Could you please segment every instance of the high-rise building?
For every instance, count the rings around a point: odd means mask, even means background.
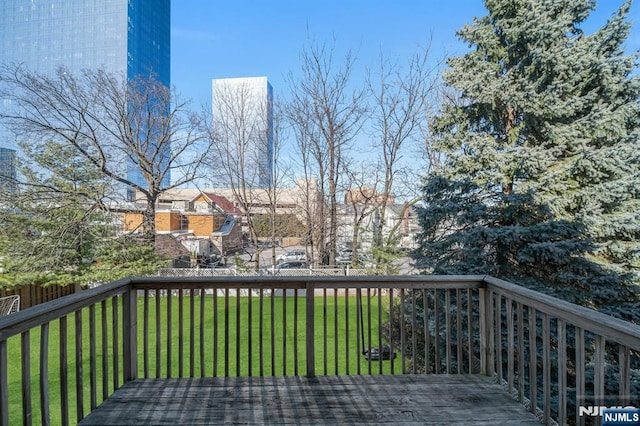
[[[170,87],[170,0],[0,0],[0,64],[21,64],[36,72],[46,74],[55,72],[61,66],[76,74],[84,69],[101,69],[111,73],[126,75],[128,79],[151,75],[166,86]],[[15,141],[11,140],[10,133],[0,128],[0,147],[15,147]],[[127,173],[129,179],[142,183],[142,177],[136,169],[130,167]],[[166,175],[166,184],[171,180]]]
[[[212,100],[213,126],[217,141],[218,151],[217,155],[226,157],[212,160],[221,162],[219,169],[223,172],[217,174],[215,184],[222,186],[235,186],[242,183],[249,188],[267,188],[273,181],[273,90],[266,77],[250,77],[248,78],[229,78],[212,80]]]
[[[15,150],[0,147],[0,192],[7,190],[11,192],[15,190],[16,186],[15,180],[17,175],[15,166],[16,156]]]

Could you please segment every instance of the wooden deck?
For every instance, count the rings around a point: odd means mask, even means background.
[[[126,384],[82,421],[79,425],[126,425],[268,424],[279,425],[286,424],[307,425],[330,424],[415,424],[532,425],[541,423],[518,402],[509,398],[505,391],[488,377],[477,375],[416,375],[364,376],[322,376],[311,379],[304,377],[259,377],[156,379],[135,380]]]
[[[156,277],[124,278],[0,318],[0,426],[40,424],[70,425],[77,424],[344,424],[536,424],[536,420],[519,404],[526,402],[545,424],[579,424],[593,420],[576,413],[576,404],[640,406],[633,380],[640,357],[640,326],[488,276],[423,276],[297,277]],[[361,355],[366,348],[389,344],[399,357],[393,362],[367,362]],[[348,376],[367,372],[390,375]],[[314,380],[305,377],[323,374]]]

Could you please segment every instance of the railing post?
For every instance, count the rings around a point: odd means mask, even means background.
[[[129,290],[123,294],[123,370],[125,382],[133,380],[137,377],[137,291],[130,285]]]
[[[21,348],[22,370],[22,403],[23,421],[25,425],[31,425],[33,420],[32,418],[31,397],[31,388],[30,345],[30,330],[21,333]]]
[[[314,313],[315,301],[315,288],[312,282],[307,282],[306,285],[306,349],[307,371],[307,377],[311,378],[315,377],[315,348],[314,344],[315,340],[314,325],[315,311]]]
[[[489,356],[489,328],[491,321],[491,313],[489,308],[490,304],[490,299],[489,301],[490,294],[486,287],[481,287],[479,290],[479,326],[480,360],[481,375],[490,375]]]
[[[601,406],[605,404],[605,371],[606,349],[606,340],[604,336],[597,334],[594,340],[595,351],[594,352],[594,367],[593,371],[594,377],[594,405]],[[598,425],[602,424],[602,418],[597,418],[594,423]]]
[[[5,426],[9,426],[8,403],[8,385],[7,362],[7,344],[6,340],[0,340],[0,425]]]
[[[630,404],[631,401],[630,396],[631,392],[630,369],[630,348],[623,345],[618,345],[619,353],[619,392],[620,404],[625,406]]]

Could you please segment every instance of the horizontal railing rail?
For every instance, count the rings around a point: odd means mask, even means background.
[[[606,404],[612,397],[625,404],[638,404],[631,372],[639,367],[640,327],[495,278],[480,276],[268,276],[258,277],[224,276],[220,277],[151,277],[126,279],[86,290],[0,319],[0,424],[67,424],[77,422],[129,380],[137,378],[290,375],[387,374],[484,374],[494,376],[513,395],[549,424],[591,422],[584,407]]]
[[[522,304],[533,307],[539,311],[563,320],[575,326],[581,327],[604,337],[609,341],[631,346],[636,350],[640,350],[640,328],[636,325],[590,309],[538,292],[526,288],[506,281],[487,276],[484,280],[489,290]]]
[[[299,277],[306,276],[351,276],[372,275],[370,270],[363,268],[356,268],[348,265],[341,267],[332,267],[328,266],[290,269],[277,269],[274,267],[266,267],[259,269],[218,268],[159,268],[158,275],[164,277],[173,277],[177,278],[189,276],[200,277],[227,276],[242,276],[247,277],[276,275],[281,276],[295,276]]]

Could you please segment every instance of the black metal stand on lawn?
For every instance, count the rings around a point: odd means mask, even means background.
[[[386,345],[382,345],[381,347],[377,347],[365,348],[364,326],[362,297],[362,293],[361,289],[358,289],[357,292],[360,314],[360,322],[362,346],[362,353],[365,358],[372,361],[392,360],[396,358],[396,352],[391,352],[390,346]]]

